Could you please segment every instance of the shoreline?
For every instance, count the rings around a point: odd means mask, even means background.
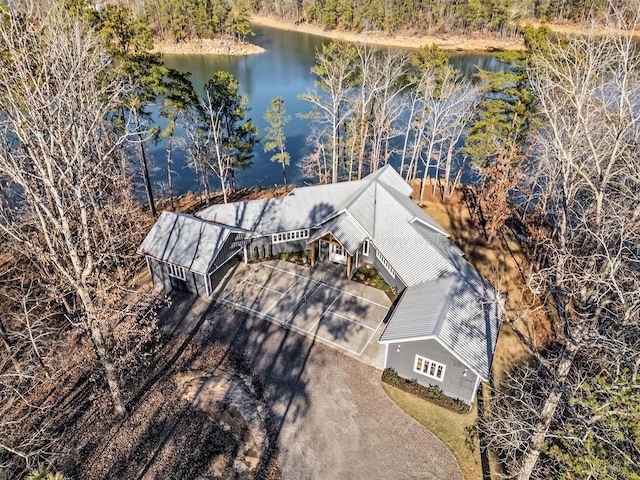
[[[417,49],[425,45],[435,44],[446,50],[452,51],[493,53],[503,51],[516,51],[525,49],[523,38],[501,38],[496,36],[472,34],[466,35],[448,35],[444,34],[415,36],[386,34],[381,32],[365,33],[359,33],[340,30],[324,30],[321,26],[305,23],[296,24],[294,21],[281,19],[269,16],[251,14],[251,23],[258,25],[290,31],[305,33],[333,39],[340,39],[357,43],[364,43],[383,46]],[[598,36],[619,33],[616,29],[599,26],[562,22],[562,23],[547,24],[553,33],[570,35],[592,33]],[[522,23],[521,27],[529,25],[537,28],[541,26],[540,21],[530,20]],[[634,30],[632,34],[636,39],[640,39],[640,30]]]
[[[200,54],[205,55],[221,55],[244,56],[260,54],[266,52],[264,48],[248,42],[238,43],[228,39],[221,38],[217,39],[200,39],[177,43],[169,41],[161,41],[155,42],[154,47],[150,52],[153,53],[176,55]]]
[[[297,24],[292,21],[265,16],[251,14],[251,20],[252,24],[285,30],[310,34],[328,38],[345,40],[350,42],[371,44],[391,47],[412,48],[419,48],[425,45],[435,44],[446,50],[476,52],[490,52],[523,50],[525,46],[522,38],[509,39],[485,36],[463,35],[436,35],[424,36],[390,35],[378,32],[367,34],[336,30],[325,30],[320,26],[304,23]]]

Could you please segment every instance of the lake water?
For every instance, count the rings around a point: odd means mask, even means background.
[[[308,112],[311,105],[298,99],[298,95],[313,87],[314,76],[309,72],[315,61],[315,52],[331,40],[323,37],[259,26],[253,26],[256,36],[249,40],[267,49],[266,53],[244,57],[208,55],[164,55],[165,66],[181,71],[191,73],[191,79],[197,91],[202,92],[205,84],[215,71],[224,70],[232,73],[239,82],[243,93],[249,93],[250,116],[262,132],[266,124],[263,118],[264,112],[269,108],[271,99],[282,96],[291,119],[284,130],[287,136],[287,148],[292,158],[292,163],[288,170],[287,177],[290,183],[302,184],[304,180],[294,163],[310,151],[304,142],[309,132],[309,121],[298,118],[295,114]],[[271,153],[265,154],[260,144],[255,150],[254,166],[246,171],[238,171],[238,187],[266,187],[282,183],[281,165],[270,161]],[[504,68],[494,55],[478,53],[451,53],[452,64],[469,76],[478,69],[495,70]],[[174,151],[174,192],[180,194],[198,188],[193,172],[187,167],[184,151]],[[166,181],[166,143],[150,146],[154,165],[152,177],[156,194],[163,194],[163,185]],[[157,120],[161,127],[165,122],[161,119]]]

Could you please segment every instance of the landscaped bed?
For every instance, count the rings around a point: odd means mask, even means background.
[[[384,291],[392,302],[397,298],[397,292],[391,287],[387,283],[372,265],[364,264],[358,268],[352,279],[352,280],[378,289]]]
[[[382,382],[386,383],[399,389],[440,406],[460,414],[467,414],[470,410],[470,406],[464,402],[458,399],[454,399],[444,394],[442,390],[437,386],[433,386],[427,387],[419,384],[416,379],[407,380],[398,376],[397,372],[392,368],[386,368],[382,375]]]

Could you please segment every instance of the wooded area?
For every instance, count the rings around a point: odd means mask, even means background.
[[[480,72],[475,80],[466,79],[450,65],[445,51],[427,46],[412,53],[335,41],[316,54],[316,86],[299,96],[309,104],[311,154],[300,161],[308,176],[325,183],[357,179],[387,163],[395,164],[407,180],[422,179],[420,202],[429,184],[443,201],[454,201],[464,161],[475,170],[476,225],[489,246],[510,232],[519,238],[528,261],[521,267],[528,312],[544,312],[552,336],[542,343],[522,328],[515,313],[507,311],[507,321],[531,355],[495,379],[479,427],[507,478],[632,478],[640,476],[640,343],[640,53],[633,33],[640,25],[640,4],[634,0],[625,5],[531,4],[518,10],[537,17],[586,19],[592,12],[620,34],[603,35],[597,27],[579,36],[554,36],[544,27],[522,31],[528,51],[500,55],[510,68],[505,72]],[[162,343],[154,320],[155,300],[130,287],[143,262],[134,252],[155,216],[157,200],[149,176],[148,142],[160,135],[169,138],[166,158],[170,203],[173,209],[172,153],[183,147],[208,201],[214,177],[221,182],[223,202],[235,188],[235,170],[251,167],[254,149],[260,140],[238,82],[228,72],[214,72],[200,97],[186,75],[165,68],[158,56],[149,54],[155,24],[127,7],[111,5],[98,12],[80,3],[45,10],[3,6],[0,27],[0,126],[0,468],[6,478],[21,478],[40,464],[82,479],[88,475],[65,465],[75,461],[67,444],[72,401],[108,394],[111,412],[126,421],[161,357],[152,357]],[[264,146],[285,171],[291,159],[286,150],[285,126],[289,119],[282,99],[275,98],[265,116],[269,124]],[[465,25],[458,9],[473,7],[471,1],[448,9],[433,27],[498,30],[489,3],[476,2],[481,15]],[[193,11],[161,28],[177,39],[213,33],[216,26],[198,27]],[[282,16],[321,15],[330,3],[277,3]],[[410,21],[435,15],[437,4],[402,7]],[[155,105],[170,123],[162,132],[152,124],[148,110]],[[362,18],[344,28],[394,28],[383,15],[372,27]],[[197,15],[218,26],[212,3]],[[136,178],[146,193],[146,210],[136,196]],[[383,4],[391,16],[404,4]],[[187,133],[176,137],[177,124]]]
[[[520,32],[520,25],[528,21],[551,22],[560,21],[583,22],[593,18],[602,19],[612,8],[606,0],[581,1],[531,0],[526,1],[466,0],[458,2],[443,0],[405,0],[390,2],[382,0],[304,0],[300,1],[282,0],[255,0],[254,10],[261,13],[274,15],[291,20],[318,24],[329,30],[338,28],[360,32],[382,31],[395,33],[400,32],[421,34],[430,33],[468,33],[516,35]]]

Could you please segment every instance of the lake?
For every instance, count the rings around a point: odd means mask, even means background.
[[[306,102],[299,100],[297,96],[313,86],[314,76],[309,72],[315,61],[315,52],[332,40],[324,37],[254,25],[256,36],[249,39],[268,51],[260,55],[244,56],[192,55],[164,55],[165,66],[184,72],[190,72],[192,81],[197,91],[202,92],[205,84],[215,71],[224,70],[232,73],[239,82],[243,93],[249,94],[250,115],[261,132],[266,125],[263,116],[273,98],[280,96],[284,98],[288,114],[292,117],[285,129],[287,137],[287,148],[292,158],[292,164],[288,169],[287,178],[290,183],[302,184],[304,180],[295,164],[297,160],[310,152],[304,141],[309,133],[309,121],[296,117],[296,113],[307,113],[311,106]],[[261,144],[255,149],[254,166],[246,171],[238,171],[238,187],[267,187],[282,183],[281,165],[270,161],[271,153],[264,153]],[[487,70],[498,70],[504,67],[492,54],[452,52],[451,57],[453,65],[468,75],[472,75],[478,67]],[[177,195],[198,189],[194,173],[187,167],[184,150],[174,151],[174,190]],[[153,160],[152,178],[156,195],[164,196],[163,186],[166,182],[166,144],[162,142],[150,147]],[[158,125],[162,126],[167,122],[157,118]]]

